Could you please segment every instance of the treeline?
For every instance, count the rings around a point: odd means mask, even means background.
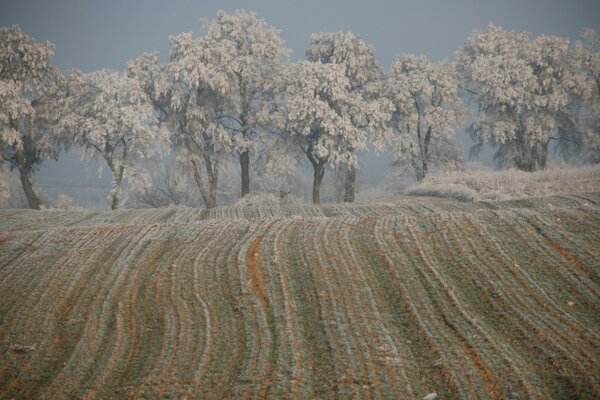
[[[486,144],[494,146],[496,161],[527,171],[545,169],[549,151],[580,162],[600,162],[600,47],[596,33],[587,28],[573,45],[568,38],[511,32],[490,24],[486,31],[474,31],[456,52],[455,60],[433,63],[423,56],[399,55],[387,73],[381,67],[372,45],[350,32],[312,34],[305,61],[292,62],[278,30],[252,13],[237,11],[232,14],[219,12],[215,20],[203,21],[204,34],[197,39],[190,32],[169,38],[170,56],[163,64],[156,53],[143,55],[129,62],[124,71],[103,70],[86,74],[76,71],[64,75],[50,63],[55,49],[51,43],[37,43],[17,26],[0,28],[0,153],[2,165],[18,172],[30,208],[40,208],[41,203],[32,186],[31,177],[46,159],[57,159],[62,151],[73,145],[80,146],[89,159],[105,162],[112,174],[112,210],[120,207],[122,182],[142,189],[152,183],[145,161],[172,152],[181,171],[194,181],[206,207],[215,207],[222,165],[233,156],[240,164],[241,197],[251,193],[250,166],[258,157],[266,169],[291,171],[302,161],[313,168],[313,202],[320,203],[320,188],[328,168],[344,169],[344,201],[354,201],[358,166],[357,153],[369,149],[390,151],[413,170],[417,180],[423,180],[433,165],[441,166],[462,161],[463,153],[453,137],[456,130],[465,126],[474,141],[473,156]],[[0,197],[8,195],[6,181],[0,178]]]

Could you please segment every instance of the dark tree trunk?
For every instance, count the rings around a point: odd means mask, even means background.
[[[530,159],[526,159],[522,160],[517,160],[515,163],[518,169],[522,171],[529,172],[534,172],[535,170],[535,162]]]
[[[120,186],[117,186],[115,190],[112,197],[111,210],[116,210],[119,208],[120,204]]]
[[[545,143],[541,143],[540,146],[540,152],[538,156],[538,165],[540,169],[545,169],[547,164],[548,151],[548,147],[549,143],[547,140]]]
[[[356,180],[357,172],[356,168],[352,166],[348,166],[345,180],[344,191],[344,202],[354,202],[355,200]]]
[[[194,161],[192,161],[193,173],[194,179],[202,197],[207,208],[212,208],[216,207],[217,203],[218,172],[217,168],[213,170],[210,166],[206,167],[209,179],[208,190],[207,189],[199,168],[198,164]]]
[[[250,186],[249,163],[249,152],[250,151],[246,150],[241,153],[239,158],[240,160],[241,173],[242,197],[250,193]]]
[[[209,197],[206,191],[202,176],[198,168],[197,164],[193,159],[191,162],[193,170],[193,176],[197,186],[204,201],[208,209],[209,207],[210,209],[209,202]]]
[[[218,156],[215,154],[211,156],[214,151],[214,149],[207,153],[204,154],[205,166],[206,172],[208,177],[209,189],[208,197],[206,201],[207,208],[212,208],[216,207],[217,203],[217,190],[218,186],[219,166]]]
[[[325,170],[324,163],[320,162],[313,164],[314,169],[313,180],[313,204],[320,204],[320,189],[322,181],[324,176]]]
[[[105,146],[105,159],[113,175],[113,190],[111,210],[116,210],[120,207],[122,178],[123,179],[125,167],[125,163],[127,159],[128,151],[128,145],[124,138],[121,138],[123,148],[122,153],[122,162],[115,165],[112,154],[114,151],[115,147],[111,146],[107,142]]]
[[[32,141],[29,137],[25,136],[23,143],[23,148],[15,151],[14,158],[8,160],[15,165],[19,171],[21,183],[24,192],[30,209],[41,209],[41,201],[33,189],[33,186],[30,180],[30,174],[35,161],[35,157],[31,157],[36,151]]]
[[[424,180],[428,173],[429,161],[429,147],[431,139],[432,129],[433,128],[429,127],[426,133],[422,145],[420,141],[419,143],[421,159],[421,166],[420,171],[416,179],[420,182]],[[420,133],[420,128],[418,131],[419,141],[421,136]]]
[[[206,186],[201,171],[201,167],[193,158],[191,161],[193,172],[193,176],[202,198],[207,208],[214,208],[217,204],[217,193],[219,169],[219,161],[214,162],[212,156],[205,153],[204,156],[204,164],[208,179],[208,189]],[[197,146],[193,146],[191,141],[186,139],[185,142],[186,148],[192,153]]]
[[[215,208],[217,204],[217,198],[216,187],[213,187],[213,185],[211,182],[210,189],[210,193],[208,199],[206,200],[206,204],[207,208]]]
[[[209,195],[207,203],[207,208],[212,208],[216,207],[217,203],[217,198],[218,176],[218,170],[214,169],[209,176]]]
[[[41,209],[41,202],[35,192],[34,192],[32,184],[29,178],[28,171],[20,168],[19,170],[20,174],[20,178],[23,190],[27,199],[29,208],[32,209]]]
[[[120,206],[120,200],[122,179],[124,170],[124,166],[121,166],[114,177],[114,184],[115,186],[113,190],[114,190],[112,197],[111,211],[112,210],[117,210]]]
[[[536,147],[527,147],[522,144],[519,153],[515,158],[515,164],[519,170],[528,172],[532,172],[536,170],[536,160],[537,162]]]
[[[523,127],[517,132],[516,139],[516,151],[513,157],[514,158],[514,162],[518,169],[523,171],[530,172],[535,171],[536,167],[536,162],[538,161],[537,152],[536,146],[530,146],[525,138]]]
[[[426,158],[422,160],[422,164],[420,174],[418,178],[418,182],[419,180],[420,182],[424,180],[428,173],[428,159]]]

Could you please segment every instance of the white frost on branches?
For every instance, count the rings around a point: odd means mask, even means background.
[[[203,20],[205,34],[196,40],[190,32],[170,38],[171,55],[168,62],[162,66],[158,65],[158,54],[147,54],[131,62],[128,67],[128,75],[138,78],[161,118],[171,130],[172,140],[177,152],[177,160],[194,179],[207,207],[214,207],[218,203],[216,198],[219,174],[225,157],[230,154],[239,154],[242,173],[242,196],[249,191],[249,171],[250,153],[255,151],[266,138],[263,133],[270,128],[275,94],[282,86],[281,66],[289,51],[279,36],[279,31],[267,25],[265,20],[257,18],[255,14],[239,11],[230,14],[220,11],[214,21]]]
[[[574,57],[575,61],[580,67],[585,80],[585,85],[589,90],[583,101],[588,117],[584,125],[584,136],[582,140],[583,154],[584,158],[595,163],[600,163],[600,40],[593,29],[588,28],[583,30],[581,40],[576,42],[574,50]]]
[[[382,88],[382,95],[392,101],[394,107],[392,121],[394,133],[389,139],[393,152],[398,156],[407,160],[414,170],[418,180],[422,180],[427,174],[430,163],[449,162],[443,156],[452,146],[454,132],[464,120],[466,114],[458,95],[459,79],[452,64],[446,62],[432,63],[424,56],[402,55],[395,60],[385,83]]]
[[[138,81],[119,72],[107,70],[102,70],[88,74],[74,73],[70,78],[70,95],[68,107],[69,111],[61,120],[61,129],[74,135],[75,142],[83,147],[89,160],[105,160],[113,176],[113,188],[110,194],[112,198],[112,210],[119,207],[122,182],[125,178],[132,187],[148,186],[149,180],[148,172],[139,163],[168,151],[170,147],[168,132],[161,127],[149,99]]]
[[[10,197],[10,187],[9,178],[5,171],[3,170],[1,166],[0,167],[0,207],[2,207]]]
[[[351,90],[362,97],[366,101],[378,102],[374,89],[384,76],[383,70],[376,57],[374,47],[358,36],[350,32],[334,32],[332,33],[320,33],[311,35],[311,42],[306,54],[308,60],[325,64],[335,64],[340,66],[349,80]],[[343,168],[347,171],[344,180],[344,201],[349,202],[354,201],[356,184],[355,183],[358,166],[344,165]],[[371,141],[376,144],[375,148],[380,149],[377,144],[381,143],[381,136],[385,133],[385,129],[367,132]]]
[[[491,143],[498,146],[497,159],[512,162],[520,169],[529,171],[545,167],[549,140],[559,129],[569,107],[586,87],[582,76],[570,65],[569,39],[542,35],[530,41],[530,33],[513,33],[491,24],[485,32],[474,31],[467,39],[464,46],[457,51],[456,61],[467,82],[467,89],[473,93],[479,109],[474,122],[469,129],[478,144]]]
[[[30,101],[23,97],[21,89],[17,83],[11,80],[0,80],[0,102],[1,106],[0,117],[0,139],[3,147],[10,147],[17,151],[22,149],[22,142],[21,133],[18,127],[18,122],[33,114],[33,108]]]
[[[290,66],[289,71],[290,78],[286,90],[279,121],[284,136],[294,149],[304,154],[310,162],[314,170],[313,193],[313,202],[320,203],[319,191],[326,167],[333,167],[344,164],[354,167],[358,166],[355,151],[364,150],[367,144],[367,132],[385,129],[389,116],[388,102],[367,102],[357,93],[351,89],[350,81],[346,75],[343,66],[336,64],[323,64],[319,62],[301,62]]]
[[[171,67],[175,74],[176,79],[183,81],[190,91],[199,88],[210,91],[219,98],[214,121],[216,130],[224,129],[229,133],[232,150],[239,155],[242,179],[242,196],[249,192],[249,170],[250,154],[256,151],[260,140],[259,136],[270,125],[273,106],[273,96],[281,87],[282,82],[280,68],[289,52],[279,34],[279,30],[267,25],[265,20],[257,18],[255,14],[242,11],[237,11],[230,15],[220,10],[215,21],[203,21],[207,33],[196,41],[190,33],[171,38]],[[175,96],[174,101],[176,107],[179,100]]]
[[[30,208],[40,208],[41,203],[33,190],[30,178],[44,160],[50,158],[57,159],[60,148],[58,137],[52,134],[51,129],[56,122],[56,117],[64,99],[64,81],[58,70],[51,64],[50,60],[54,53],[54,46],[49,43],[37,43],[29,36],[23,33],[18,26],[0,27],[0,162],[8,163],[9,167],[19,171],[23,188]]]
[[[311,42],[306,54],[308,60],[325,64],[340,64],[343,68],[344,74],[349,80],[353,90],[363,90],[368,84],[378,81],[384,77],[383,71],[376,57],[374,47],[352,32],[335,32],[331,33],[320,33],[311,35]]]
[[[217,187],[220,170],[225,156],[235,150],[235,143],[230,133],[225,127],[222,115],[229,105],[230,84],[225,73],[219,68],[219,64],[227,62],[230,54],[219,50],[216,46],[209,46],[202,39],[194,40],[190,33],[171,38],[171,55],[166,70],[169,85],[172,114],[167,120],[172,129],[173,141],[177,148],[177,159],[192,175],[208,209],[217,205]],[[207,178],[205,183],[202,165]]]

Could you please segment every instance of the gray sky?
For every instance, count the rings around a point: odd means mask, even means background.
[[[200,18],[214,19],[218,10],[232,11],[238,9],[253,11],[279,29],[286,43],[294,52],[292,57],[297,60],[303,57],[311,33],[326,31],[352,31],[374,45],[382,65],[387,69],[396,55],[403,53],[423,54],[434,60],[450,58],[473,29],[484,30],[490,21],[509,30],[567,36],[575,40],[583,28],[588,26],[600,32],[600,0],[515,0],[493,1],[458,0],[385,1],[377,0],[364,1],[320,0],[286,1],[281,0],[239,1],[191,0],[96,0],[0,0],[0,26],[18,24],[25,32],[39,41],[50,41],[56,45],[55,65],[65,71],[74,68],[89,72],[103,68],[123,69],[127,61],[145,52],[159,51],[164,60],[168,55],[168,36],[190,31],[200,35]],[[95,179],[95,174],[86,174],[76,154],[63,154],[59,163],[50,162],[42,168],[37,177],[38,182],[49,183],[51,179],[67,179],[72,181],[108,184],[107,173],[101,181]],[[361,174],[376,175],[384,161],[369,157],[364,159]],[[463,134],[458,134],[462,142],[467,143]]]
[[[158,50],[165,58],[168,54],[168,36],[190,31],[200,34],[200,18],[214,19],[219,8],[230,12],[236,9],[253,11],[279,29],[295,59],[303,57],[311,33],[325,31],[352,31],[373,44],[383,65],[387,68],[398,53],[424,54],[434,60],[452,57],[455,51],[473,29],[485,29],[490,20],[506,29],[558,35],[576,38],[583,27],[591,27],[600,32],[600,0],[530,0],[478,1],[472,0],[370,1],[312,0],[294,1],[272,0],[248,1],[182,0],[137,0],[24,0],[12,1],[0,0],[0,26],[19,24],[26,33],[41,41],[45,39],[56,44],[55,64],[63,70],[75,68],[88,72],[102,68],[122,69],[127,61],[145,52]]]

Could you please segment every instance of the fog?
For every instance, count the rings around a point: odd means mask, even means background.
[[[372,44],[383,67],[387,70],[397,55],[407,53],[427,56],[432,61],[450,59],[474,29],[484,30],[490,21],[508,30],[564,36],[575,40],[585,26],[600,32],[600,2],[592,0],[558,1],[554,0],[490,1],[319,1],[309,0],[300,2],[284,1],[125,1],[40,1],[2,1],[0,8],[0,26],[20,25],[24,32],[39,41],[51,41],[56,47],[53,63],[65,73],[73,69],[90,72],[105,68],[123,70],[127,62],[145,52],[159,51],[163,62],[169,55],[168,37],[192,30],[197,37],[201,32],[200,18],[214,19],[219,9],[229,12],[239,9],[253,11],[279,29],[287,47],[292,49],[292,60],[303,59],[312,32],[351,31]],[[61,154],[58,162],[47,161],[33,178],[39,188],[55,193],[63,192],[82,197],[82,204],[92,204],[90,199],[111,186],[110,173],[98,174],[100,167],[86,167],[74,147],[70,152]],[[379,156],[369,153],[360,155],[359,183],[378,183],[390,173],[393,157],[385,152]],[[462,129],[457,132],[457,137],[467,151],[472,143]],[[491,150],[482,151],[479,162],[493,167]],[[103,199],[94,206],[104,207],[109,203]]]

